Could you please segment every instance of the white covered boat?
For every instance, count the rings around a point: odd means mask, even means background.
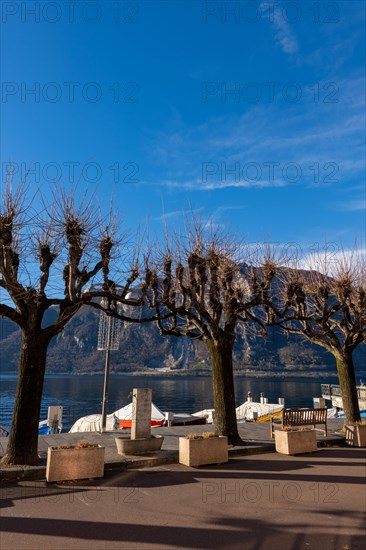
[[[280,415],[285,405],[278,404],[262,403],[250,401],[243,402],[243,404],[236,408],[236,415],[238,420],[255,420],[261,422],[269,420],[269,415],[281,416]]]
[[[213,419],[214,409],[205,409],[192,414],[191,415],[201,419],[205,419],[208,424],[212,424],[213,423]]]
[[[337,407],[334,407],[327,409],[327,418],[338,418],[339,414]]]
[[[112,413],[119,419],[119,428],[131,428],[132,422],[132,403],[131,403]],[[151,403],[151,426],[163,426],[165,421],[165,414],[153,403]]]
[[[153,427],[162,426],[168,423],[168,418],[172,425],[176,426],[185,425],[189,425],[206,424],[206,418],[198,418],[194,415],[183,413],[173,414],[171,418],[171,413],[163,412],[153,403],[151,405],[151,426]],[[113,413],[120,419],[120,428],[130,428],[132,423],[132,402],[124,407]]]
[[[269,415],[279,416],[284,406],[279,404],[265,404],[248,400],[238,407],[236,409],[236,416],[238,421],[243,420],[250,420],[265,421],[269,420]],[[192,414],[195,416],[207,419],[207,423],[213,423],[214,409],[205,409]]]
[[[194,415],[179,413],[181,414],[174,414],[171,418],[171,413],[165,413],[158,408],[153,402],[151,405],[151,427],[159,427],[163,426],[167,423],[168,414],[171,425],[177,426],[182,425],[194,425],[207,423],[205,417],[199,418]],[[132,428],[132,403],[129,404],[117,410],[113,413],[107,416],[106,431],[113,431],[119,429]],[[98,432],[102,431],[102,414],[93,414],[78,419],[68,432],[90,432],[94,431]]]
[[[122,428],[131,428],[132,422],[132,402],[127,405],[106,416],[106,431],[112,431]],[[70,433],[77,432],[102,432],[102,414],[92,414],[78,419],[74,424],[69,431]],[[152,403],[151,408],[151,426],[163,426],[165,419],[164,413]]]
[[[102,432],[102,414],[93,414],[83,417],[79,418],[73,425],[69,431],[69,433],[80,432]],[[119,428],[119,421],[115,414],[107,415],[106,422],[106,427],[107,431],[111,431],[115,430]]]

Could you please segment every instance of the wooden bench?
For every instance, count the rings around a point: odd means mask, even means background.
[[[315,430],[317,425],[324,425],[324,429],[319,431],[324,431],[324,436],[327,437],[327,408],[316,408],[294,409],[289,409],[285,408],[282,412],[282,416],[280,417],[281,423],[275,424],[273,415],[270,416],[270,428],[271,438],[274,438],[274,428],[276,425],[282,429],[288,427],[314,426]]]

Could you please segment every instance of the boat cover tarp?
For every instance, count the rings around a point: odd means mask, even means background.
[[[268,403],[264,404],[257,402],[249,401],[243,402],[243,404],[236,408],[236,415],[238,420],[243,419],[253,420],[253,413],[256,412],[257,414],[257,418],[259,418],[280,412],[284,407],[283,405],[275,404],[270,404]]]
[[[271,414],[279,413],[284,408],[283,405],[275,404],[263,404],[256,402],[251,401],[247,401],[243,403],[243,404],[236,408],[236,414],[237,420],[245,420],[243,419],[253,420],[253,412],[257,412],[258,419],[261,417],[266,417]],[[214,409],[204,409],[204,410],[193,413],[194,416],[207,418],[207,423],[213,423],[213,419]]]
[[[69,431],[69,433],[78,432],[102,432],[102,414],[93,414],[83,417],[79,418],[73,425]],[[113,414],[109,414],[111,415],[107,415],[106,422],[106,427],[107,431],[112,431],[119,428],[119,419]]]
[[[132,420],[132,403],[131,403],[112,413],[120,420]],[[165,416],[163,412],[153,403],[151,403],[151,421],[162,422],[165,420]]]

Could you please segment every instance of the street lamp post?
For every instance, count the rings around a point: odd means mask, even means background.
[[[106,421],[108,405],[109,382],[110,360],[110,351],[119,349],[119,341],[121,324],[120,320],[114,318],[101,311],[100,314],[98,336],[98,344],[97,349],[106,351],[105,362],[104,385],[102,411],[102,432],[106,432]],[[106,306],[107,304],[102,300],[101,305]]]

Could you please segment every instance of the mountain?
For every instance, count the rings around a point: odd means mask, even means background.
[[[301,372],[305,375],[312,371],[327,374],[337,374],[334,357],[324,349],[294,335],[287,336],[277,327],[269,327],[267,337],[258,337],[250,327],[239,327],[234,352],[234,368],[240,371],[278,373],[288,374]],[[111,351],[111,372],[132,372],[165,367],[171,369],[193,369],[197,371],[209,369],[209,358],[206,348],[202,342],[182,337],[162,337],[154,323],[144,324],[126,324],[121,327],[119,351]],[[97,351],[99,312],[86,307],[80,310],[66,327],[63,332],[53,339],[48,350],[47,373],[77,374],[98,373],[104,372],[105,352]],[[20,333],[15,324],[4,318],[0,318],[0,373],[17,372],[20,346]],[[355,365],[359,377],[366,369],[365,346],[360,346],[355,353]],[[51,308],[47,313],[46,323],[50,323],[57,312]]]

